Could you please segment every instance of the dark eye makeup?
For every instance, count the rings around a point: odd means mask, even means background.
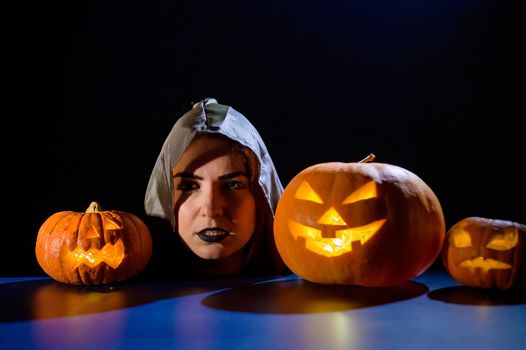
[[[224,187],[227,189],[232,190],[238,190],[245,189],[247,186],[241,181],[233,180],[229,180],[224,183]]]
[[[196,189],[200,187],[198,183],[194,181],[182,180],[177,186],[177,190],[179,190],[185,192],[191,191]]]

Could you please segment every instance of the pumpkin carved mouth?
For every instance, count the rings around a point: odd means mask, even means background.
[[[481,256],[471,259],[467,259],[461,262],[459,265],[461,267],[473,269],[482,269],[484,273],[487,273],[489,270],[494,269],[500,270],[505,269],[510,269],[512,266],[509,264],[493,259],[489,258],[485,258]]]
[[[346,253],[352,251],[353,242],[360,242],[361,245],[365,244],[385,223],[386,219],[381,219],[365,225],[350,228],[334,229],[334,239],[323,234],[323,231],[309,226],[303,225],[293,220],[288,220],[288,227],[294,238],[302,237],[306,239],[306,248],[313,252],[327,256],[338,256]]]
[[[90,248],[86,251],[79,247],[77,247],[70,251],[64,242],[61,255],[65,257],[65,264],[69,269],[74,269],[83,264],[91,268],[95,267],[103,262],[115,269],[119,266],[124,258],[124,243],[120,238],[115,244],[107,243],[100,249]]]

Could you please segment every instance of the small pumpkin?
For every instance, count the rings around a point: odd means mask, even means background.
[[[151,257],[152,249],[152,242],[150,233],[144,222],[135,215],[120,211],[102,211],[98,202],[92,202],[85,212],[64,211],[58,212],[49,217],[41,226],[38,232],[35,251],[37,260],[44,272],[57,281],[69,284],[90,285],[107,284],[126,280],[143,270]]]
[[[444,216],[438,199],[430,188],[415,174],[398,166],[381,163],[371,163],[375,155],[371,155],[362,161],[353,163],[330,162],[313,165],[298,173],[287,185],[278,203],[274,224],[274,235],[278,252],[292,272],[309,281],[324,284],[343,284],[369,286],[382,286],[402,283],[418,275],[428,268],[439,255],[445,236]]]
[[[526,225],[510,221],[492,219],[477,217],[469,217],[459,221],[448,230],[441,257],[446,271],[457,281],[467,286],[485,288],[507,289],[526,286],[526,259],[524,258],[526,241]]]

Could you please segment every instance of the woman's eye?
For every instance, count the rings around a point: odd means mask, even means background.
[[[198,184],[194,182],[190,181],[182,181],[182,182],[178,184],[177,189],[178,190],[185,192],[194,190],[198,188],[199,188]]]
[[[246,186],[243,182],[239,181],[229,181],[225,183],[225,188],[226,188],[230,190],[238,190],[246,188]]]

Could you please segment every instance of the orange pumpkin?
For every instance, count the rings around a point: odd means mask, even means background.
[[[368,286],[379,286],[399,284],[420,274],[432,264],[440,253],[445,235],[444,217],[439,201],[433,192],[419,177],[407,170],[394,165],[368,162],[375,157],[371,155],[363,161],[355,163],[340,163],[336,162],[317,164],[307,168],[295,176],[286,187],[277,207],[274,224],[274,232],[277,248],[284,261],[291,271],[308,281],[324,284],[344,284]]]
[[[455,280],[465,285],[473,287],[507,289],[526,286],[526,259],[524,258],[526,241],[526,226],[515,222],[477,217],[468,217],[458,222],[447,231],[447,239],[443,247],[442,260],[445,268]]]
[[[143,270],[150,258],[152,251],[152,242],[150,233],[144,222],[132,214],[120,211],[101,211],[98,202],[92,202],[86,212],[63,211],[55,213],[44,222],[38,232],[35,251],[37,260],[42,269],[55,280],[69,284],[82,284],[86,285],[105,284],[126,280]]]

